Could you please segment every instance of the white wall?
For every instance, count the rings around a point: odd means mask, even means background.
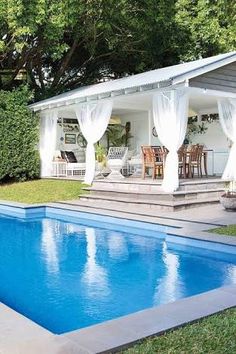
[[[218,175],[223,173],[224,168],[226,164],[229,152],[229,142],[224,134],[219,121],[214,121],[208,125],[208,130],[203,134],[197,135],[192,138],[192,143],[197,143],[204,144],[206,149],[213,149],[213,152],[208,152],[208,170],[211,175],[214,168],[214,173]]]
[[[85,162],[85,154],[84,150],[86,149],[80,147],[77,143],[77,140],[78,132],[70,131],[72,132],[64,132],[62,127],[58,124],[57,125],[57,133],[56,146],[56,150],[68,151],[72,151],[74,152],[78,162]],[[65,144],[65,134],[68,134],[66,133],[76,134],[76,144]],[[62,136],[64,140],[62,142],[60,139]]]
[[[131,150],[135,150],[138,153],[140,150],[140,146],[146,144],[148,144],[148,113],[131,113],[133,114],[128,114],[125,116],[121,117],[121,123],[125,126],[126,122],[130,122],[131,126],[130,135],[131,133],[132,137],[129,141],[130,147]]]
[[[130,122],[131,126],[131,129],[130,134],[133,136],[130,140],[130,148],[131,150],[135,150],[137,153],[140,152],[140,146],[142,145],[146,145],[150,144],[149,139],[149,123],[148,112],[140,112],[136,113],[128,114],[126,115],[121,117],[121,121],[124,126],[126,122]],[[151,145],[160,145],[159,139],[152,136],[151,139]],[[154,125],[152,119],[151,124],[151,130]]]
[[[71,132],[63,132],[63,128],[58,125],[60,124],[57,124],[57,137],[56,150],[61,150],[72,151],[76,149],[78,149],[78,147],[77,143],[75,144],[65,144],[65,138],[65,134],[68,133],[76,134],[76,139],[78,134],[79,133]],[[60,138],[63,137],[64,139],[63,141],[60,141]]]
[[[220,124],[218,120],[216,120],[211,123],[207,123],[208,130],[203,134],[200,134],[195,136],[191,139],[193,143],[197,143],[204,144],[207,148],[212,149],[213,149],[217,152],[220,151],[228,151],[229,143],[227,140],[226,136],[224,134]]]

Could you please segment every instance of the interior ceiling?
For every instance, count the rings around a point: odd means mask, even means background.
[[[149,92],[149,94],[140,95],[136,96],[127,96],[114,99],[114,111],[118,114],[122,114],[128,111],[130,112],[145,111],[150,110],[152,106],[152,96]],[[204,110],[208,111],[212,109],[212,113],[217,112],[217,97],[208,95],[192,93],[189,99],[189,106],[192,111],[196,112],[204,112]]]
[[[128,113],[146,112],[152,108],[152,93],[147,93],[136,95],[130,95],[119,97],[114,97],[113,115],[124,116]],[[217,97],[203,94],[190,93],[189,104],[190,111],[193,112],[200,113],[204,114],[204,112],[209,113],[217,113]],[[75,114],[72,109],[68,108],[60,111],[60,116],[63,117],[74,118]]]
[[[189,106],[196,112],[204,112],[204,110],[209,111],[207,110],[212,110],[211,114],[212,113],[216,113],[218,111],[217,108],[217,97],[204,95],[193,95],[195,96],[190,96]]]

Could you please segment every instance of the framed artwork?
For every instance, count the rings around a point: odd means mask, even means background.
[[[66,133],[65,136],[65,144],[76,144],[76,134]]]
[[[158,135],[156,131],[156,129],[154,126],[152,129],[152,134],[154,137],[158,137]]]
[[[64,133],[66,132],[75,133],[80,132],[79,123],[78,125],[78,120],[73,118],[60,118],[62,117],[58,118],[57,122],[60,127],[62,127]]]

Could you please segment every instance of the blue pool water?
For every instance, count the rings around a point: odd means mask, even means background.
[[[236,282],[236,254],[229,254],[192,247],[177,245],[165,242],[163,233],[156,231],[148,232],[143,229],[143,235],[138,235],[134,228],[126,232],[116,225],[112,230],[110,225],[99,224],[91,226],[91,222],[71,223],[57,219],[39,218],[30,220],[1,216],[0,224],[0,301],[46,328],[57,334],[81,328],[147,308],[166,303]]]

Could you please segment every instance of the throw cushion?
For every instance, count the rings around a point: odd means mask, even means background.
[[[67,161],[67,157],[66,156],[65,151],[60,151],[61,155],[61,158],[66,161]]]
[[[65,151],[66,156],[66,160],[70,163],[76,163],[77,161],[77,160],[73,152],[71,151]]]

